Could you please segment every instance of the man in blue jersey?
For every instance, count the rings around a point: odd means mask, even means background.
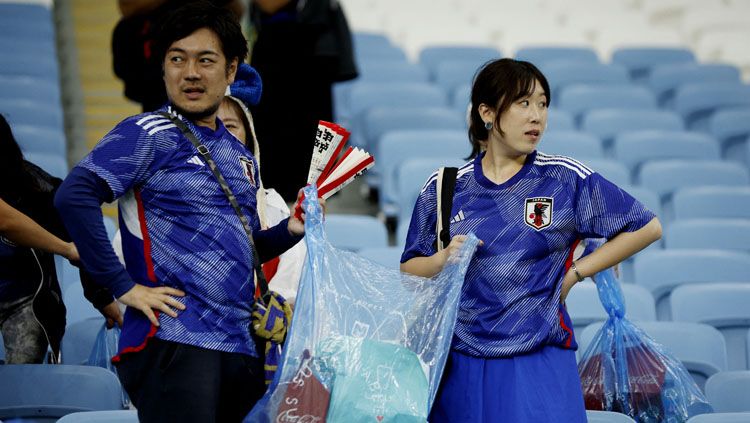
[[[259,170],[251,152],[227,131],[216,115],[228,85],[232,83],[238,66],[247,56],[247,44],[232,13],[203,3],[190,3],[173,11],[164,22],[152,50],[163,63],[163,75],[169,103],[156,112],[138,115],[123,120],[73,169],[56,196],[56,204],[80,252],[83,263],[97,282],[109,288],[127,307],[118,354],[115,358],[120,378],[138,411],[141,422],[189,422],[240,421],[265,390],[262,364],[249,331],[254,290],[252,250],[239,219],[204,158],[172,120],[159,112],[180,119],[209,151],[249,221],[261,260],[277,256],[300,240],[305,228],[299,219],[288,219],[267,230],[260,230],[256,209]],[[119,217],[125,267],[121,266],[108,242],[102,221],[100,204],[118,199]]]
[[[469,265],[462,292],[451,351],[429,422],[471,423],[510,422],[586,422],[586,417],[574,351],[577,347],[564,300],[573,284],[629,257],[659,238],[662,230],[657,217],[634,198],[574,158],[544,154],[536,149],[546,126],[550,90],[545,76],[529,62],[502,59],[487,63],[478,73],[473,84],[470,129],[472,160],[458,170],[449,231],[453,237],[445,250],[437,251],[437,173],[426,182],[416,202],[402,258],[401,270],[430,278],[442,269],[452,250],[458,249],[470,231],[483,241]],[[577,261],[571,260],[577,243],[583,238],[605,238],[609,240],[596,251]]]

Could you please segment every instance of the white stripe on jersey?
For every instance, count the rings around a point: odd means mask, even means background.
[[[585,179],[588,175],[583,173],[580,169],[569,163],[562,161],[555,161],[543,162],[535,160],[534,164],[539,166],[556,165],[560,165],[576,172],[581,179]]]
[[[167,123],[171,123],[170,119],[166,119],[162,118],[162,119],[155,120],[151,120],[151,121],[142,125],[140,125],[143,129],[148,130],[156,126],[158,126]]]
[[[471,161],[458,168],[457,179],[464,175],[473,171],[473,161]],[[421,189],[420,193],[424,192],[427,187],[434,181],[436,180],[439,171],[434,171],[436,172],[432,173]]]
[[[551,155],[540,152],[537,152],[536,159],[541,161],[556,160],[564,160],[578,167],[583,171],[588,174],[594,173],[594,171],[590,168],[581,162],[571,157],[562,155]]]
[[[151,114],[153,115],[149,115],[142,118],[136,122],[137,125],[141,125],[146,121],[158,118],[163,118],[163,116],[156,114]]]
[[[176,127],[174,124],[170,123],[169,124],[156,127],[148,131],[148,135],[153,135],[153,134],[162,130],[163,130]]]

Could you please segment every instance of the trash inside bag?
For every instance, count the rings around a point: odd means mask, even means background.
[[[325,238],[323,216],[318,202],[305,199],[307,256],[297,296],[294,315],[279,368],[267,392],[245,419],[246,422],[425,422],[437,391],[452,339],[461,289],[468,264],[478,244],[477,238],[471,235],[460,251],[451,257],[441,273],[432,278],[416,277],[376,264],[354,253],[333,248]],[[306,187],[306,198],[317,198],[315,187]]]
[[[91,352],[86,364],[92,366],[102,367],[109,370],[117,375],[117,371],[111,360],[117,353],[121,330],[117,325],[110,329],[106,328],[106,324],[102,324],[102,326],[98,333]],[[122,393],[123,408],[127,408],[130,403],[128,395],[123,388]]]
[[[588,347],[578,365],[586,409],[612,411],[627,414],[639,423],[666,422],[673,423],[684,422],[694,415],[713,412],[706,398],[682,363],[663,347],[625,317],[626,311],[623,295],[612,270],[608,269],[594,276],[600,299],[609,316]]]

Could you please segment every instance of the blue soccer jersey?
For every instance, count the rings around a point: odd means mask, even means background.
[[[535,152],[530,154],[519,172],[503,184],[495,184],[484,176],[481,162],[482,154],[459,169],[450,223],[451,236],[473,232],[482,242],[469,266],[463,289],[452,348],[463,353],[484,358],[505,357],[533,351],[545,345],[558,345],[568,348],[576,348],[569,317],[560,302],[561,283],[572,259],[572,253],[579,240],[586,238],[610,238],[623,231],[634,231],[644,226],[655,216],[634,198],[581,163],[571,158]],[[428,179],[417,200],[413,213],[401,262],[419,256],[430,256],[436,253],[436,224],[436,172]]]
[[[147,286],[170,286],[184,291],[187,296],[177,299],[187,306],[175,319],[162,313],[158,330],[139,311],[127,308],[121,343],[121,352],[138,351],[149,336],[215,350],[256,355],[248,329],[254,292],[253,258],[246,235],[238,218],[207,164],[191,143],[171,121],[158,113],[147,113],[128,118],[116,126],[79,164],[106,181],[118,203],[123,252],[127,270],[134,281]],[[209,150],[255,231],[260,229],[256,213],[257,165],[251,153],[227,131],[217,118],[217,131],[185,121],[190,129]]]

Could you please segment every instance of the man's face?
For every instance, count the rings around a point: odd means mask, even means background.
[[[237,67],[237,59],[233,59],[228,68],[226,59],[222,51],[221,41],[211,29],[201,28],[184,38],[176,41],[168,48],[164,61],[164,80],[168,97],[172,103],[185,115],[200,124],[213,127],[217,110],[223,99],[227,86],[233,82]]]

